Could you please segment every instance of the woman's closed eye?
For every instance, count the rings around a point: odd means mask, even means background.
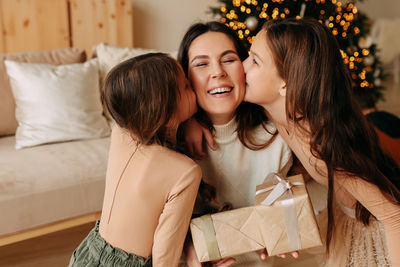
[[[223,64],[227,64],[232,63],[238,61],[238,58],[231,57],[229,58],[225,58],[221,59],[221,61]]]
[[[195,66],[193,67],[198,67],[207,66],[208,64],[208,62],[197,62],[193,64]]]

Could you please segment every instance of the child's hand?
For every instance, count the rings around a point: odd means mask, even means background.
[[[260,256],[262,260],[264,260],[268,257],[268,253],[267,253],[266,249],[264,249]],[[299,255],[298,251],[294,251],[290,253],[292,254],[291,255],[295,258],[297,259]],[[286,253],[282,254],[277,255],[282,258],[286,258]]]
[[[193,243],[191,241],[186,243],[184,249],[185,249],[186,257],[186,263],[188,266],[189,267],[201,267],[202,265],[199,261],[197,257],[196,251],[195,251]]]
[[[236,262],[235,258],[229,257],[227,258],[226,258],[216,261],[203,263],[202,266],[207,267],[228,267],[235,263]]]
[[[191,156],[196,159],[200,159],[206,156],[206,151],[203,145],[203,137],[212,150],[216,150],[214,139],[210,131],[199,123],[193,118],[188,119],[183,125],[184,133],[184,137],[188,151]]]
[[[185,245],[186,258],[186,262],[188,266],[189,267],[202,267],[200,266],[208,267],[212,267],[216,266],[223,267],[228,267],[237,261],[233,258],[225,258],[217,261],[202,263],[200,263],[198,259],[192,242],[187,242],[186,247]]]

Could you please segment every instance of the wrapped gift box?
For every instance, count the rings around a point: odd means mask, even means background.
[[[302,176],[298,175],[282,179],[274,173],[264,184],[257,186],[257,193],[254,206],[237,209],[203,216],[192,220],[190,226],[194,246],[200,262],[204,262],[242,254],[266,248],[270,256],[322,245],[321,239],[311,203],[306,190]]]

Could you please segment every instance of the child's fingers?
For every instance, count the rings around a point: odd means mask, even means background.
[[[216,147],[214,138],[212,134],[208,129],[204,128],[202,128],[204,136],[205,139],[208,145],[212,150],[216,150],[217,149]]]
[[[224,267],[228,267],[235,263],[236,262],[235,258],[229,257],[230,258],[225,258],[218,261],[214,263],[213,264],[212,266]]]
[[[206,154],[203,148],[202,142],[203,144],[202,140],[198,141],[197,141],[193,143],[193,149],[195,154],[194,154],[197,159],[202,159]]]
[[[295,251],[291,252],[291,255],[295,258],[297,259],[299,256],[299,255],[298,251]],[[286,253],[282,254],[277,255],[282,258],[286,258]]]
[[[260,256],[261,259],[264,260],[268,257],[268,253],[267,253],[266,249],[264,249]]]

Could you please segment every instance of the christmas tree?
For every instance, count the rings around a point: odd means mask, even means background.
[[[367,16],[361,13],[356,7],[353,1],[344,3],[333,0],[220,0],[221,6],[216,8],[212,7],[211,11],[215,14],[220,16],[221,21],[237,32],[238,36],[244,43],[247,48],[249,48],[256,34],[261,28],[265,20],[295,17],[296,18],[311,17],[317,19],[320,23],[324,23],[329,27],[336,38],[340,46],[343,59],[350,72],[353,81],[353,85],[356,95],[368,102],[374,104],[379,100],[383,98],[382,92],[384,88],[381,84],[384,77],[380,60],[376,53],[376,49],[374,44],[369,44],[365,41],[370,29],[371,25]]]

